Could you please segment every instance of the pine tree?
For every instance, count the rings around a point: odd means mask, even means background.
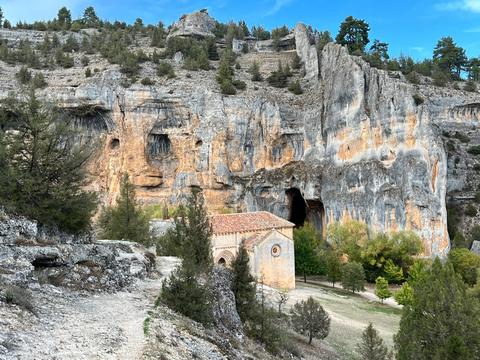
[[[388,287],[388,281],[382,277],[377,277],[376,282],[375,280],[376,284],[375,292],[376,296],[380,298],[382,303],[383,303],[384,299],[390,298],[392,294],[390,291]]]
[[[255,280],[250,272],[249,257],[246,249],[242,244],[236,257],[231,265],[233,274],[232,289],[235,296],[235,299],[237,311],[242,321],[244,322],[248,319],[251,319],[252,314],[252,310],[256,302],[256,291]]]
[[[186,206],[182,205],[179,207],[177,215],[174,220],[175,226],[167,232],[158,245],[158,251],[163,254],[178,256],[182,258],[183,262],[193,269],[197,273],[207,273],[213,264],[211,249],[211,229],[204,203],[203,196],[200,190],[194,188],[189,198]]]
[[[480,303],[468,293],[466,285],[448,262],[444,266],[437,258],[429,270],[413,285],[414,293],[412,304],[404,307],[398,333],[394,338],[397,360],[418,359],[443,359],[447,360],[462,359],[476,359],[480,353]]]
[[[310,297],[305,301],[297,302],[290,311],[292,324],[296,332],[308,336],[310,345],[312,342],[313,338],[323,339],[327,337],[330,329],[330,318],[319,302]]]
[[[358,19],[348,16],[341,24],[339,32],[336,38],[336,43],[347,46],[350,53],[363,53],[366,45],[370,42],[368,36],[370,29],[369,25],[363,20]]]
[[[124,173],[122,176],[120,186],[120,194],[115,206],[104,208],[100,216],[99,223],[101,230],[101,237],[108,239],[123,239],[146,244],[150,244],[150,237],[148,220],[143,214],[139,208],[136,198],[134,185],[130,182],[128,174]]]
[[[343,288],[352,292],[360,291],[364,289],[365,275],[364,270],[361,264],[357,262],[349,262],[343,266],[342,273],[342,286]]]
[[[383,340],[378,334],[378,331],[373,327],[372,323],[370,323],[365,329],[362,334],[362,341],[357,344],[356,350],[359,356],[359,360],[386,360],[391,359],[391,355],[387,347],[384,345]]]
[[[84,166],[95,149],[87,144],[81,144],[68,118],[64,117],[58,108],[53,105],[40,102],[32,90],[26,98],[22,99],[22,95],[18,94],[2,103],[4,110],[0,114],[0,129],[6,124],[17,131],[5,133],[0,130],[0,146],[3,150],[4,160],[0,165],[0,203],[8,210],[37,220],[43,224],[55,225],[64,230],[74,232],[83,231],[89,227],[92,214],[96,206],[96,197],[94,193],[86,192],[82,189],[85,179]]]
[[[212,320],[211,291],[205,286],[198,283],[194,269],[185,264],[181,268],[173,272],[168,279],[164,280],[161,293],[157,301],[157,305],[161,302],[173,310],[201,323],[206,325],[210,324]]]
[[[251,80],[254,81],[263,81],[263,79],[261,75],[259,70],[259,66],[257,62],[255,60],[249,69],[250,74],[252,75]]]

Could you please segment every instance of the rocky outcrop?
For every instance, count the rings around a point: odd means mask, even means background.
[[[319,69],[317,49],[316,50],[315,42],[310,41],[310,35],[305,25],[301,23],[297,23],[295,27],[294,31],[296,50],[298,55],[304,63],[305,73],[305,78],[309,81],[317,81],[319,73]]]
[[[169,32],[168,37],[180,36],[185,37],[194,37],[199,38],[212,37],[214,36],[213,31],[215,27],[216,22],[213,18],[209,16],[208,11],[204,9],[190,14],[184,15],[174,24]]]
[[[2,214],[0,221],[0,285],[26,287],[45,283],[80,290],[100,290],[115,291],[133,283],[134,279],[146,277],[153,268],[155,261],[155,256],[144,249],[141,245],[124,241],[93,241],[92,235],[71,235],[56,231],[39,228],[36,222],[23,218]]]
[[[211,285],[213,300],[213,305],[212,310],[213,314],[214,324],[217,330],[230,338],[234,338],[241,342],[243,341],[245,336],[242,323],[236,309],[235,296],[231,289],[232,277],[232,273],[222,266],[215,266],[211,272],[209,282]]]

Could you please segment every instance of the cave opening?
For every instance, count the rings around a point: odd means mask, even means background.
[[[110,148],[113,149],[117,149],[120,145],[120,140],[117,138],[113,138],[110,143]]]
[[[60,262],[58,260],[56,257],[41,257],[34,259],[31,263],[34,267],[35,270],[38,270],[46,268],[51,268],[60,267],[64,265]]]
[[[312,199],[306,200],[298,188],[291,188],[285,191],[289,202],[289,221],[295,224],[296,227],[301,227],[307,222],[311,223],[320,234],[324,235],[325,227],[325,211],[323,203],[320,199]]]
[[[304,225],[307,215],[307,204],[300,191],[298,188],[291,188],[286,190],[286,194],[289,200],[289,221],[295,224],[296,227],[300,227]]]
[[[166,155],[170,153],[171,149],[171,142],[167,134],[150,134],[148,137],[148,151],[150,155],[154,157],[157,156]]]

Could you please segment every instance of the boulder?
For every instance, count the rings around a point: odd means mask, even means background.
[[[202,10],[189,14],[183,15],[172,27],[167,38],[178,36],[187,37],[203,38],[210,37],[214,37],[213,31],[216,25],[216,21],[208,14],[207,10]]]

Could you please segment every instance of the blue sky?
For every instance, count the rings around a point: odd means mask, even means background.
[[[29,21],[55,18],[58,9],[66,5],[72,12],[74,18],[80,16],[84,8],[90,5],[94,6],[100,18],[113,20],[117,19],[132,22],[139,16],[147,23],[156,23],[161,19],[167,26],[183,14],[203,8],[208,8],[211,15],[221,22],[244,19],[249,26],[260,25],[270,28],[285,24],[291,27],[299,20],[320,30],[328,30],[335,36],[341,21],[348,15],[364,19],[370,24],[371,29],[370,40],[377,38],[390,43],[390,55],[397,56],[401,53],[413,56],[418,59],[431,56],[433,47],[440,37],[448,35],[453,36],[457,43],[466,49],[468,56],[480,56],[480,0],[441,0],[365,1],[345,0],[341,1],[315,0],[193,0],[15,0],[0,0],[0,4],[7,18],[14,23],[19,20]]]

